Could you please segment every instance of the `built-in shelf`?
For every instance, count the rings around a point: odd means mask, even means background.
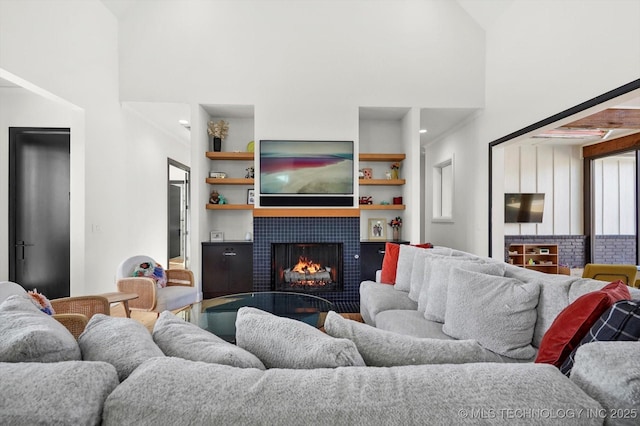
[[[206,153],[206,157],[212,160],[241,160],[254,161],[254,152],[216,152],[208,151]]]
[[[254,205],[250,204],[212,204],[210,203],[206,205],[206,209],[211,210],[252,210],[254,209]]]
[[[406,206],[405,205],[395,204],[386,205],[374,204],[362,204],[364,205],[359,205],[360,210],[405,210]]]
[[[206,184],[229,185],[254,185],[254,178],[206,178]]]
[[[405,179],[359,179],[359,185],[367,185],[390,186],[394,186],[405,185],[406,181]]]
[[[359,217],[360,213],[358,209],[350,208],[260,208],[253,211],[253,216],[256,217]]]
[[[396,154],[374,153],[359,153],[359,161],[385,162],[398,162],[402,161],[406,159],[406,154]]]

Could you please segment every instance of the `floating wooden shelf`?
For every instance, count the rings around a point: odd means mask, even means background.
[[[254,185],[254,178],[206,178],[206,184],[229,185]]]
[[[254,161],[254,152],[214,152],[210,151],[206,153],[206,157],[213,160],[241,160]]]
[[[253,210],[253,216],[256,217],[359,217],[360,213],[359,209],[351,208],[258,208]]]
[[[206,209],[211,210],[252,210],[254,209],[254,205],[250,204],[210,204],[210,203],[206,205]]]
[[[373,204],[369,205],[367,204],[363,204],[358,207],[362,210],[405,210],[407,206],[397,204],[383,205],[377,204],[379,205]]]
[[[406,181],[405,179],[358,179],[359,185],[369,185],[386,186],[405,185]]]
[[[406,158],[406,154],[397,154],[387,153],[389,154],[381,153],[359,153],[359,161],[383,162],[397,162],[402,161]]]

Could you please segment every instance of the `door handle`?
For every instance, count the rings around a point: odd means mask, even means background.
[[[22,248],[21,249],[21,255],[20,255],[18,260],[24,260],[25,258],[25,252],[24,247],[34,246],[34,244],[27,243],[24,241],[20,241],[14,246]]]
[[[234,252],[224,252],[224,254],[222,255],[227,256],[235,256],[238,254]]]

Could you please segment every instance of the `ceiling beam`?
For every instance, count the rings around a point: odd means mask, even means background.
[[[583,147],[582,151],[584,159],[593,158],[597,158],[620,153],[640,149],[640,133],[636,133],[634,134],[614,139]]]
[[[562,126],[567,128],[590,129],[640,129],[640,109],[633,109],[611,108],[599,112],[584,118]]]

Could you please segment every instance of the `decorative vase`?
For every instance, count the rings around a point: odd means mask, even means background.
[[[213,137],[213,151],[216,152],[220,152],[221,150],[221,138],[217,137]]]
[[[397,179],[399,178],[398,171],[397,169],[391,169],[391,179]]]
[[[400,239],[400,228],[398,228],[394,227],[393,229],[392,227],[393,233],[393,240],[395,241],[399,241]]]

